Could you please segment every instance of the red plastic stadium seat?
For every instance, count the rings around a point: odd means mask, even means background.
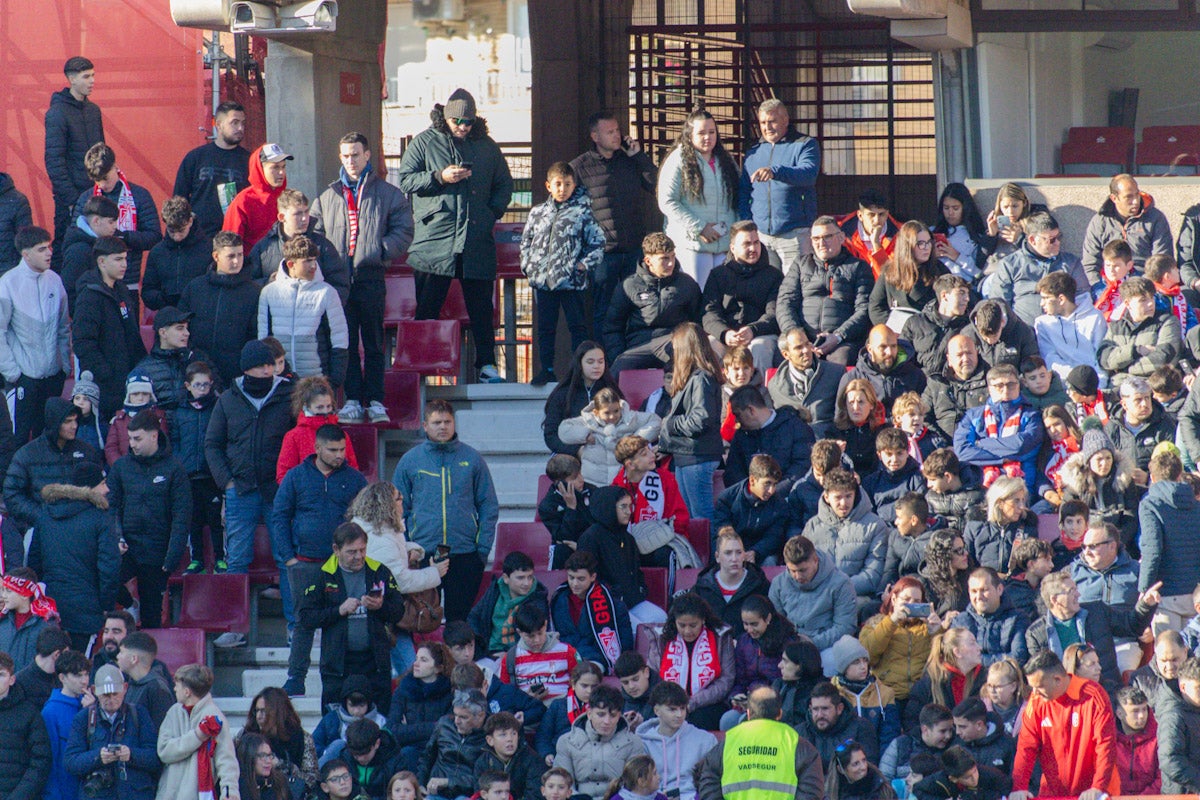
[[[513,552],[523,552],[533,560],[535,569],[549,569],[550,559],[549,554],[551,543],[550,535],[544,525],[538,522],[502,522],[497,524],[495,543],[495,561],[497,572],[506,555]]]
[[[1038,539],[1051,543],[1060,539],[1060,529],[1057,515],[1053,514],[1040,514],[1038,517]]]
[[[1137,174],[1146,174],[1196,175],[1200,165],[1200,126],[1182,125],[1178,126],[1150,126],[1143,129],[1141,142],[1137,145]]]
[[[1060,160],[1062,173],[1092,172],[1104,176],[1111,176],[1128,170],[1133,158],[1134,138],[1133,129],[1116,127],[1079,127],[1069,129],[1067,142],[1062,145]]]
[[[640,370],[625,370],[620,373],[618,382],[621,390],[631,409],[638,410],[652,393],[663,386],[663,369],[642,369]]]
[[[421,378],[418,373],[410,371],[391,370],[384,373],[384,405],[388,412],[391,422],[374,426],[389,429],[415,430],[421,427]]]
[[[156,343],[156,329],[151,325],[141,325],[139,329],[140,334],[147,351],[151,351]]]
[[[379,439],[377,427],[373,425],[347,425],[343,427],[353,447],[359,469],[369,482],[374,482],[378,479],[379,459]]]
[[[209,633],[246,632],[250,631],[250,590],[249,575],[243,574],[183,575],[183,583],[180,627],[199,628]]]
[[[777,565],[775,566],[765,566],[762,568],[765,576],[769,581],[773,581],[775,577],[782,573],[786,570],[786,566],[782,565]]]
[[[694,588],[701,570],[697,569],[680,569],[676,570],[675,595],[689,591]]]
[[[535,570],[535,578],[547,589],[548,595],[552,597],[555,592],[566,580],[566,570]]]
[[[393,365],[396,369],[412,371],[425,375],[436,375],[446,377],[454,377],[458,375],[461,358],[461,326],[457,320],[428,320],[424,321],[403,321],[398,324],[397,345]]]
[[[552,482],[548,476],[543,473],[538,477],[537,486],[537,502],[539,505],[549,492],[551,487]],[[535,511],[535,516],[534,520],[541,523],[540,515]]]
[[[494,227],[494,237],[496,246],[497,264],[497,278],[504,280],[516,280],[525,278],[520,265],[520,244],[524,223],[516,222],[514,223],[497,223]]]
[[[666,568],[656,567],[642,567],[643,578],[647,587],[647,600],[651,603],[665,609],[668,605],[668,576]]]
[[[172,675],[180,666],[197,663],[205,663],[206,657],[205,631],[197,628],[165,628],[145,631],[152,636],[157,645],[157,658],[165,664]]]
[[[648,656],[651,643],[655,638],[661,635],[662,628],[662,624],[647,624],[643,623],[638,625],[635,632],[635,650],[644,657]],[[657,665],[653,665],[651,669],[657,669]]]
[[[279,579],[279,571],[273,555],[269,529],[264,525],[260,525],[255,528],[253,557],[249,570],[250,581],[253,586],[272,585],[277,584]]]
[[[389,329],[401,321],[414,319],[417,301],[414,280],[412,275],[396,275],[390,274],[385,276],[385,297],[384,326]]]
[[[699,555],[703,567],[708,564],[711,547],[710,536],[710,520],[693,518],[689,520],[687,538]]]

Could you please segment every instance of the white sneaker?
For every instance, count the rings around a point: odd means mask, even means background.
[[[482,383],[496,384],[505,382],[505,379],[499,374],[495,365],[489,364],[482,367],[479,371],[479,378]]]
[[[361,403],[355,400],[348,400],[338,413],[338,422],[344,424],[349,424],[362,422],[364,417],[364,412]]]
[[[232,648],[244,646],[247,643],[244,635],[236,632],[227,632],[219,635],[214,641],[214,646],[221,648]]]
[[[367,408],[367,417],[370,423],[375,424],[390,423],[390,418],[386,409],[379,401],[372,401]]]

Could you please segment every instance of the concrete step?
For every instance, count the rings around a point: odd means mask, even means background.
[[[473,383],[450,386],[426,386],[427,399],[437,397],[446,399],[454,403],[473,403],[491,401],[539,401],[543,403],[555,387],[555,383],[542,387],[534,387],[528,384],[512,383],[489,384]]]
[[[242,648],[216,649],[216,660],[218,667],[233,666],[252,667],[286,667],[291,649],[285,646],[262,646],[253,648],[247,647]],[[319,663],[321,656],[321,648],[318,640],[312,651],[311,660],[315,663]]]
[[[269,687],[283,687],[287,679],[286,661],[284,667],[265,667],[246,670],[241,674],[243,694],[248,697],[253,697],[263,689]],[[318,667],[315,662],[308,671],[305,683],[307,695],[319,698],[321,694],[322,686]]]
[[[548,455],[540,454],[494,458],[487,461],[501,507],[535,507],[537,502],[537,477],[544,473],[545,465]],[[526,519],[531,521],[532,515]]]
[[[495,404],[489,404],[484,408],[476,408],[456,413],[456,429],[461,440],[484,453],[499,453],[510,452],[541,453],[546,451],[541,428],[542,413],[540,407],[533,409],[514,409],[505,404],[501,409]]]
[[[225,714],[229,721],[235,735],[243,728],[254,696],[244,696],[214,697],[215,703]],[[320,708],[320,693],[311,691],[302,698],[290,698],[299,717],[304,730],[310,732],[318,725],[325,712]]]

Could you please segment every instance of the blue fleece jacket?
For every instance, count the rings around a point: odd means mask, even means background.
[[[80,783],[78,779],[68,773],[65,766],[65,755],[73,720],[82,707],[80,698],[66,696],[61,689],[55,688],[42,710],[42,716],[45,722],[49,737],[52,759],[50,776],[43,796],[44,800],[76,800],[79,796]]]
[[[445,443],[423,441],[406,452],[393,473],[392,481],[405,499],[405,521],[409,540],[418,543],[430,554],[439,544],[449,544],[452,556],[474,552],[486,561],[490,553],[499,516],[499,504],[490,471],[479,452],[455,438]]]

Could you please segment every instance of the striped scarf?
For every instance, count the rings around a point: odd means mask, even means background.
[[[1021,426],[1021,410],[1019,406],[1004,422],[1002,427],[998,427],[995,413],[990,404],[984,406],[983,419],[987,438],[1002,438],[1018,434]],[[1023,477],[1024,473],[1020,462],[1014,461],[1006,461],[1000,466],[984,466],[983,471],[983,487],[989,487],[1000,475],[1007,475],[1013,477]]]
[[[117,203],[119,213],[117,229],[125,232],[137,230],[137,210],[130,186],[122,171],[118,169],[117,174],[121,189]],[[93,189],[93,196],[101,196],[103,193],[97,184]]]
[[[358,234],[358,208],[356,194],[354,189],[343,184],[343,192],[347,205],[348,227],[348,233],[347,256],[352,258],[355,253]],[[358,185],[361,186],[361,180]]]

